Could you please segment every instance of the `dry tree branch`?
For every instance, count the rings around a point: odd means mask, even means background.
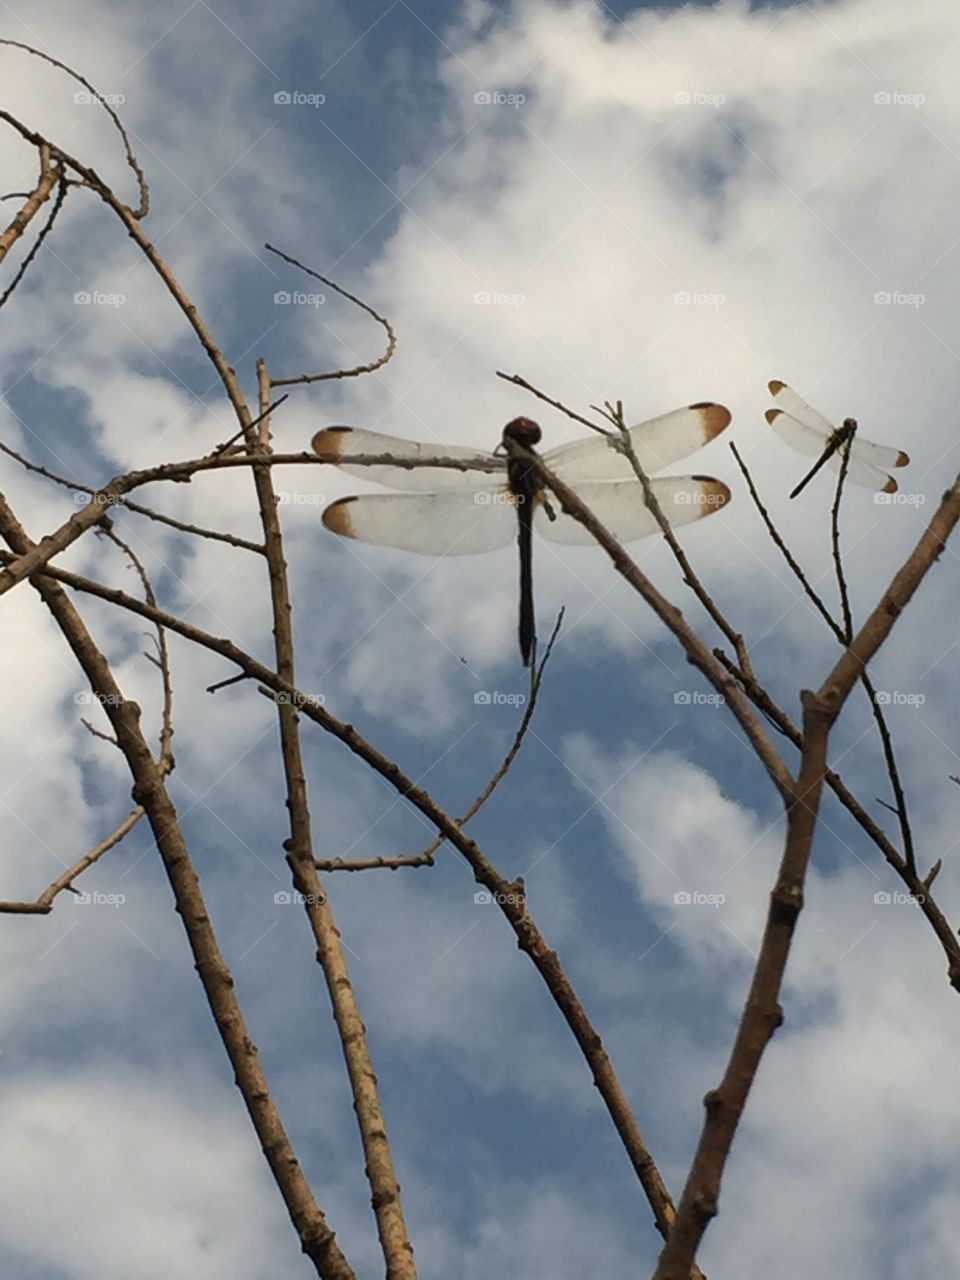
[[[790,553],[760,498],[750,473],[734,443],[730,448],[746,481],[750,495],[772,540],[839,643],[847,648],[853,633],[853,623],[843,566],[838,519],[840,501],[849,460],[849,453],[843,454],[831,519],[833,558],[845,623],[840,626],[809,584],[802,569]],[[911,877],[916,877],[915,852],[904,792],[887,722],[870,676],[865,668],[860,677],[879,732],[884,759],[895,800],[907,869]]]
[[[379,323],[387,333],[387,346],[383,354],[373,362],[349,369],[317,374],[306,374],[280,379],[271,379],[270,386],[301,385],[322,381],[352,377],[373,372],[382,367],[391,359],[396,349],[397,339],[390,322],[366,303],[333,281],[269,244],[265,244],[265,249],[323,283],[357,305]]]
[[[73,882],[80,874],[112,848],[116,846],[144,815],[144,807],[137,805],[110,835],[100,842],[43,891],[34,902],[0,901],[0,913],[47,914],[52,910],[54,900],[62,890],[73,890]]]
[[[736,654],[740,670],[750,678],[753,674],[750,659],[743,635],[731,625],[708,592],[695,572],[663,512],[649,479],[641,467],[623,415],[622,405],[619,401],[615,408],[607,404],[605,413],[618,429],[621,446],[643,487],[645,505],[653,513],[670,548],[684,575],[683,580],[700,601],[706,612],[731,643]]]
[[[487,889],[513,929],[520,947],[534,963],[581,1049],[654,1214],[658,1230],[666,1237],[674,1218],[674,1208],[665,1184],[645,1143],[621,1085],[603,1045],[564,972],[528,910],[522,881],[511,882],[498,872],[479,847],[429,795],[357,731],[231,641],[212,636],[172,614],[150,606],[117,589],[56,567],[42,575],[151,620],[235,664],[248,679],[260,681],[345,745],[414,805],[459,852],[472,869],[475,881]],[[699,1271],[691,1268],[690,1276],[699,1277]]]
[[[831,513],[831,537],[833,558],[843,619],[843,626],[841,632],[841,643],[848,645],[852,637],[854,627],[850,605],[848,588],[844,572],[840,541],[839,520],[839,513],[849,466],[850,450],[856,429],[854,425],[842,450],[839,471]]]
[[[34,545],[27,555],[10,557],[0,578],[0,596],[44,566],[101,520],[106,509],[121,503],[129,492],[148,483],[159,481],[184,482],[201,473],[238,467],[252,467],[255,471],[278,465],[326,465],[325,461],[312,453],[303,452],[294,454],[255,454],[206,456],[181,462],[159,464],[154,467],[120,474],[92,494],[90,501],[56,530]],[[498,473],[502,468],[494,457],[478,458],[479,467],[471,460],[441,457],[416,460],[395,460],[389,455],[351,455],[351,465],[396,465],[408,467],[426,465],[463,471],[479,469]]]
[[[52,230],[64,205],[67,192],[70,184],[61,174],[58,184],[57,195],[47,220],[39,232],[36,239],[20,264],[10,284],[0,296],[0,310],[6,303],[25,276],[28,269],[39,254],[46,239]]]
[[[172,718],[173,691],[165,629],[157,623],[154,639],[157,649],[157,657],[148,654],[144,655],[159,668],[161,675],[163,702],[161,722],[159,767],[164,777],[174,769],[174,760],[172,752],[172,740],[174,733]],[[143,563],[130,546],[116,532],[111,523],[105,522],[97,531],[99,535],[108,538],[128,556],[141,581],[147,603],[153,606],[157,604],[155,593]]]
[[[677,1211],[676,1222],[662,1253],[653,1280],[685,1280],[708,1223],[716,1213],[721,1179],[730,1147],[764,1051],[782,1017],[779,995],[796,923],[803,905],[803,890],[826,768],[828,736],[851,690],[940,554],[960,517],[960,475],[947,492],[923,534],[870,615],[816,692],[805,691],[801,768],[793,802],[788,806],[786,843],[748,998],[731,1054],[720,1085],[705,1097],[706,1114],[699,1143]]]
[[[133,798],[145,810],[166,871],[210,1007],[234,1071],[235,1077],[266,1157],[306,1253],[324,1280],[355,1280],[355,1276],[315,1200],[292,1149],[243,1018],[232,977],[218,945],[196,873],[159,765],[154,759],[140,726],[140,708],[124,698],[107,662],[63,588],[47,575],[37,575],[31,583],[50,611],[96,694],[100,697],[134,780]],[[14,550],[22,555],[29,549],[29,539],[7,502],[0,495],[0,533]],[[157,611],[146,603],[140,609]]]
[[[127,497],[118,497],[115,502],[131,511],[173,528],[178,531],[210,540],[220,541],[235,547],[263,555],[264,551],[262,544],[252,542],[232,533],[208,529],[185,522],[137,503]],[[75,493],[84,493],[92,498],[98,492],[95,487],[64,477],[44,466],[34,462],[0,440],[0,451],[13,459],[27,470]]]
[[[145,176],[132,150],[128,134],[119,116],[101,94],[80,74],[64,63],[34,47],[16,40],[0,38],[0,45],[19,49],[46,62],[65,73],[83,86],[108,114],[123,141],[127,162],[136,177],[140,201],[139,209],[130,213],[136,219],[145,218],[149,209],[149,192]],[[9,122],[16,123],[4,113],[0,113],[0,118],[7,118]]]
[[[26,228],[49,198],[54,186],[58,180],[58,167],[51,161],[50,148],[46,144],[39,147],[40,161],[40,173],[36,187],[26,198],[24,204],[5,230],[0,233],[0,263],[4,260],[10,249],[23,234]]]
[[[416,1280],[416,1270],[376,1080],[365,1031],[333,912],[314,863],[310,814],[296,706],[287,700],[277,699],[280,737],[290,823],[290,838],[284,843],[295,887],[300,892],[317,947],[317,956],[326,981],[349,1077],[365,1158],[365,1170],[372,1192],[371,1200],[389,1280]],[[257,467],[253,475],[265,543],[278,674],[292,686],[295,682],[294,643],[288,578],[271,469]],[[269,452],[269,429],[257,431],[251,424],[246,433],[247,448],[253,454]],[[270,383],[266,362],[257,361],[261,410],[269,404]]]
[[[882,829],[847,788],[839,774],[828,768],[824,779],[840,802],[878,849],[917,901],[943,948],[947,961],[948,981],[960,993],[960,942],[954,929],[934,900],[930,891],[932,876],[921,879]],[[717,649],[716,655],[742,684],[746,694],[771,723],[798,749],[802,748],[802,734],[789,717],[776,703],[768,692],[755,681],[747,681],[728,658]],[[940,869],[938,860],[934,874]]]

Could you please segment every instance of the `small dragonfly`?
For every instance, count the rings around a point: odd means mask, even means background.
[[[542,439],[539,425],[523,416],[507,424],[496,454],[479,454],[472,448],[448,445],[431,446],[366,430],[340,426],[324,428],[315,434],[311,445],[318,456],[349,474],[397,489],[419,491],[344,497],[323,510],[323,525],[341,536],[436,557],[467,555],[494,550],[517,538],[520,557],[520,648],[524,665],[531,665],[536,647],[532,583],[532,529],[555,543],[589,545],[593,535],[551,501],[540,483],[535,462],[509,453],[507,440],[533,447]],[[660,526],[644,500],[643,488],[630,462],[610,435],[559,446],[542,455],[543,463],[573,489],[615,538],[626,543],[660,532]],[[699,402],[629,428],[629,437],[641,467],[647,475],[698,450],[728,426],[732,416],[723,405]],[[682,525],[717,511],[731,499],[729,487],[711,476],[667,476],[649,482],[670,525]],[[357,456],[386,458],[385,463],[370,465],[350,461]],[[458,462],[459,470],[429,464],[440,457]]]
[[[847,477],[851,482],[878,491],[894,494],[898,487],[896,480],[887,473],[887,469],[902,467],[909,463],[909,456],[901,450],[874,444],[855,434],[857,422],[847,417],[837,429],[783,382],[775,380],[768,383],[768,389],[777,402],[777,407],[766,410],[765,419],[786,443],[801,453],[819,458],[816,463],[789,495],[793,500],[829,459],[835,471],[840,469],[843,448],[850,440]]]

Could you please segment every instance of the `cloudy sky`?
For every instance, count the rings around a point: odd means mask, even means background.
[[[828,471],[793,504],[786,497],[807,466],[764,422],[768,379],[783,379],[833,420],[855,415],[865,437],[911,454],[896,503],[851,488],[842,518],[854,607],[862,620],[960,468],[959,13],[944,0],[702,5],[406,0],[288,6],[18,2],[0,9],[0,33],[66,60],[117,103],[153,192],[147,230],[206,317],[252,400],[258,355],[278,377],[372,361],[384,339],[371,319],[263,252],[268,240],[332,277],[389,317],[400,338],[396,358],[373,376],[297,389],[273,421],[277,448],[296,452],[333,422],[492,451],[508,418],[535,416],[548,446],[575,439],[582,428],[495,375],[516,372],[576,410],[620,398],[632,422],[702,399],[728,404],[733,425],[673,471],[715,474],[734,491],[727,509],[681,532],[696,570],[748,642],[757,671],[791,715],[836,659],[836,647],[765,536],[727,444],[735,441],[785,536],[831,602]],[[598,550],[535,545],[539,631],[567,614],[521,759],[471,829],[504,874],[525,876],[531,908],[596,1022],[671,1191],[678,1197],[702,1120],[701,1095],[719,1079],[741,1009],[783,838],[778,801],[732,720]],[[3,916],[0,1222],[11,1273],[28,1280],[308,1275],[209,1019],[155,848],[142,825],[83,878],[99,903],[60,899],[49,918]],[[577,1048],[509,930],[449,849],[431,870],[330,877],[329,889],[368,1030],[421,1276],[561,1278],[650,1274],[660,1241]],[[700,1260],[710,1274],[900,1278],[957,1271],[958,1014],[937,945],[883,862],[847,816],[827,798],[784,998],[787,1021],[765,1057]],[[280,474],[303,687],[379,745],[453,813],[480,791],[511,741],[528,687],[515,647],[515,550],[444,561],[338,541],[319,522],[326,501],[370,487],[314,466]],[[231,668],[173,639],[177,770],[170,782],[229,966],[298,1154],[358,1276],[382,1274],[340,1051],[302,912],[274,899],[288,887],[275,714],[251,686],[203,692]],[[236,431],[210,365],[113,215],[76,190],[42,256],[2,314],[0,439],[57,471],[95,485],[123,469],[203,454]],[[34,594],[24,585],[3,599],[2,899],[33,898],[129,811],[129,780],[117,751],[85,730],[84,680]],[[940,903],[960,915],[956,875],[958,560],[948,548],[873,668],[898,744],[922,869],[943,857]],[[194,541],[128,514],[118,518],[167,608],[268,660],[271,642],[264,567],[240,549]],[[338,743],[308,725],[304,736],[319,857],[416,853],[433,832]],[[0,50],[0,105],[93,167],[132,201],[135,186],[107,117],[61,74],[8,47]],[[250,476],[237,471],[151,492],[147,500],[180,518],[257,537]],[[894,830],[873,718],[857,695],[837,730],[830,758],[877,820]],[[155,734],[160,696],[141,624],[84,600],[84,614]],[[72,497],[0,461],[0,485],[36,539],[75,511]],[[715,645],[720,642],[657,538],[632,548],[641,567]],[[88,536],[62,562],[133,591],[138,584],[118,552]],[[34,154],[8,129],[0,134],[1,194],[32,186]],[[22,244],[2,266],[1,289],[25,254]]]

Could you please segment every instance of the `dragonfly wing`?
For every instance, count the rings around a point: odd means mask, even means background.
[[[834,426],[826,418],[813,408],[788,386],[779,380],[774,380],[768,383],[768,390],[775,400],[778,408],[814,431],[828,438],[834,432]],[[821,452],[826,443],[825,439],[821,447]]]
[[[847,479],[852,483],[877,491],[892,493],[897,491],[898,483],[881,468],[858,456],[856,440],[852,448],[847,470]],[[838,451],[830,460],[829,464],[834,471],[839,471],[842,459]],[[889,451],[895,455],[897,451]]]
[[[776,408],[767,410],[765,414],[766,420],[783,441],[799,452],[811,456],[818,457],[823,454],[828,444],[832,430],[827,423],[823,430],[814,428],[800,420],[787,411]]]
[[[312,438],[313,451],[325,461],[337,466],[347,474],[397,489],[417,491],[470,490],[489,488],[506,466],[503,460],[479,453],[474,449],[450,445],[421,443],[370,431],[342,426],[333,426],[318,431]],[[350,463],[351,456],[358,455],[387,456],[397,461],[394,465],[359,465]],[[456,459],[464,463],[465,470],[430,467],[425,460],[438,457]],[[419,463],[414,466],[402,464]]]
[[[575,486],[576,493],[619,542],[628,543],[661,531],[655,516],[645,503],[642,485],[636,478],[628,481],[586,482]],[[651,481],[653,492],[666,518],[673,527],[683,525],[713,513],[731,500],[730,489],[718,479],[702,476],[662,477]],[[557,508],[555,500],[556,521],[550,521],[541,508],[537,516],[537,531],[549,540],[570,545],[586,545],[595,541],[585,526]]]
[[[517,534],[516,510],[506,489],[470,493],[378,494],[343,498],[327,506],[322,517],[324,525],[334,533],[360,541],[437,557],[481,553],[507,545]]]
[[[907,465],[910,460],[907,454],[901,450],[890,447],[878,445],[862,438],[857,433],[854,437],[851,449],[852,457],[880,469],[898,468]]]
[[[650,474],[698,450],[726,428],[732,418],[726,406],[714,403],[701,403],[681,408],[629,428],[629,436],[641,468]],[[580,440],[547,452],[543,462],[561,478],[574,483],[581,481],[637,480],[631,462],[613,443],[615,436]]]

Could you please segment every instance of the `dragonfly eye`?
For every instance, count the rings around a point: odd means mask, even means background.
[[[507,424],[504,428],[503,433],[504,437],[508,437],[525,446],[530,447],[540,442],[542,434],[541,429],[537,423],[525,417],[518,417]]]

